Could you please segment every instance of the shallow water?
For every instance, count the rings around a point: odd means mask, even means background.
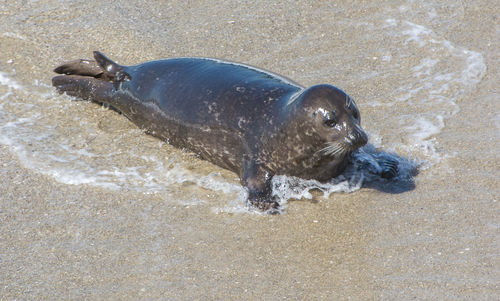
[[[495,6],[486,2],[437,2],[388,1],[383,3],[315,4],[280,1],[270,5],[231,2],[172,4],[131,1],[97,2],[45,1],[3,2],[0,11],[0,137],[3,179],[0,213],[3,251],[1,261],[7,271],[0,279],[2,294],[8,298],[65,296],[114,298],[159,297],[189,299],[205,296],[224,299],[285,298],[432,298],[493,298],[499,294],[498,224],[500,109],[498,93],[498,50],[500,30]],[[379,153],[399,158],[400,176],[391,181],[370,177],[369,166],[361,164],[328,185],[277,176],[274,190],[284,205],[283,214],[275,218],[255,213],[244,206],[246,194],[236,176],[143,133],[125,118],[111,110],[56,94],[50,85],[51,71],[59,63],[76,58],[89,58],[92,50],[100,50],[124,65],[165,57],[182,56],[215,57],[238,61],[276,72],[304,85],[331,83],[343,89],[355,99],[371,142],[359,155],[359,162],[367,162]]]

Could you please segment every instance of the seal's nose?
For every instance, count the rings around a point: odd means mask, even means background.
[[[366,145],[368,141],[368,137],[364,130],[360,129],[360,131],[358,133],[358,143],[359,147]]]
[[[364,130],[358,125],[356,124],[348,135],[345,140],[349,144],[354,148],[358,148],[364,146],[368,141],[368,137]]]

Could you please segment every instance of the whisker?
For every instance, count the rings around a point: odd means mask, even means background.
[[[344,145],[340,143],[332,143],[317,151],[323,155],[329,156],[336,157],[344,156],[348,151]]]

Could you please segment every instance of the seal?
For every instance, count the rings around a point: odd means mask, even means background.
[[[355,103],[345,92],[331,85],[322,84],[306,88],[286,78],[261,69],[238,63],[206,58],[174,58],[147,62],[132,66],[121,66],[97,51],[93,53],[95,60],[75,60],[57,67],[54,71],[60,74],[51,80],[58,92],[95,102],[108,104],[120,112],[145,131],[179,148],[190,150],[206,160],[238,174],[242,183],[248,190],[248,202],[261,210],[274,210],[280,205],[272,197],[271,180],[274,175],[286,175],[326,181],[340,174],[348,163],[351,153],[367,143],[367,136],[360,124],[360,113]]]

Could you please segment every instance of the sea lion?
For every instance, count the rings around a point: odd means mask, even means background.
[[[54,71],[62,75],[53,77],[52,82],[59,92],[100,103],[109,104],[146,132],[166,141],[175,147],[188,149],[204,159],[238,174],[242,183],[248,190],[249,203],[262,210],[275,209],[280,205],[271,196],[271,178],[275,175],[286,175],[325,181],[340,174],[348,164],[350,153],[367,143],[367,136],[360,124],[360,113],[355,103],[345,92],[331,85],[317,85],[306,88],[283,77],[248,65],[206,58],[175,58],[153,61],[131,66],[119,65],[96,51],[94,55],[95,60],[76,60],[57,67]]]

